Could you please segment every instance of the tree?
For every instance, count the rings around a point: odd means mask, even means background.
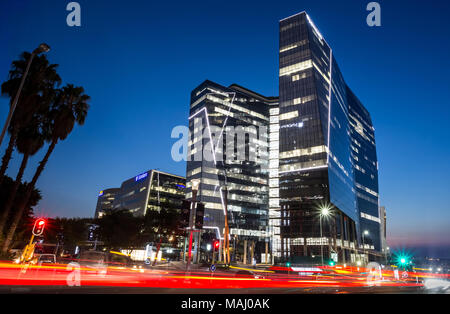
[[[104,242],[105,247],[112,249],[133,248],[140,247],[144,244],[140,232],[143,225],[143,221],[142,217],[136,217],[127,210],[119,210],[107,214],[101,218],[95,220],[95,224],[99,225],[98,233],[100,237],[100,240]]]
[[[83,125],[85,121],[89,107],[88,101],[90,100],[90,97],[84,94],[84,89],[81,87],[75,87],[71,84],[69,84],[56,92],[53,103],[46,121],[43,128],[46,135],[46,139],[50,142],[47,152],[37,168],[35,173],[29,185],[29,187],[23,199],[19,205],[17,211],[2,247],[2,251],[6,252],[10,245],[21,216],[33,189],[57,143],[61,140],[65,140],[72,131],[76,124]]]
[[[76,248],[75,247],[86,241],[88,236],[88,225],[93,222],[93,218],[60,218],[58,217],[53,219],[49,219],[48,228],[45,234],[45,241],[51,243],[58,243],[58,241],[62,242],[64,249],[72,251]]]
[[[20,220],[17,230],[12,242],[12,247],[19,245],[25,244],[29,239],[31,231],[33,224],[33,211],[32,207],[37,205],[40,199],[41,199],[41,195],[39,191],[35,189],[32,194]],[[0,185],[0,215],[4,215],[2,211],[7,200],[10,194],[11,189],[15,183],[15,181],[9,177],[6,176],[2,181]],[[12,208],[15,208],[22,197],[27,187],[26,184],[20,184],[18,189],[14,203]],[[12,219],[12,215],[9,215],[6,219],[8,224]],[[3,257],[9,257],[7,256],[3,254]]]
[[[3,208],[3,212],[0,219],[0,235],[2,235],[4,227],[12,207],[19,187],[22,182],[22,177],[26,167],[29,157],[37,153],[44,144],[44,139],[40,130],[39,126],[39,122],[36,118],[34,122],[26,127],[24,127],[19,131],[16,144],[18,151],[23,154],[23,158],[15,181],[10,191],[9,196]]]
[[[47,106],[53,94],[53,89],[61,83],[61,79],[56,71],[58,65],[54,64],[50,64],[45,55],[39,55],[34,57],[33,61],[31,65],[13,116],[8,131],[10,135],[8,146],[2,159],[2,164],[0,168],[0,185],[12,156],[17,137],[22,127],[27,125],[33,117],[35,113],[42,109],[41,105]],[[1,85],[1,94],[10,98],[10,106],[16,95],[20,85],[21,80],[25,72],[31,54],[27,52],[23,52],[20,59],[13,61],[9,75],[8,80]]]
[[[163,208],[159,211],[155,210],[149,210],[144,218],[144,227],[142,233],[142,237],[146,238],[146,242],[158,243],[161,239],[165,239],[166,243],[171,236],[175,241],[180,236],[184,235],[184,231],[179,229],[179,221],[180,215],[177,209],[169,208]]]

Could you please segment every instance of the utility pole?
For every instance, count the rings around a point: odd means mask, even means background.
[[[224,245],[224,252],[223,250],[225,266],[230,264],[229,239],[229,233],[227,207],[228,207],[227,202],[227,196],[228,192],[226,186],[224,188],[224,196],[225,216]]]
[[[193,195],[190,208],[189,225],[189,233],[190,233],[189,237],[188,258],[187,265],[187,269],[189,269],[192,256],[192,244],[193,240],[194,224],[195,210],[196,200],[198,189],[200,182],[199,180],[192,180],[192,195]]]

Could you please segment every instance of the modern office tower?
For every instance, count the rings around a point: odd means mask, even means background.
[[[187,172],[187,198],[192,198],[191,183],[194,179],[201,181],[197,200],[206,204],[204,226],[214,230],[219,238],[223,236],[226,205],[231,234],[257,241],[261,244],[269,238],[273,262],[310,260],[315,257],[338,260],[343,263],[361,261],[368,251],[374,255],[382,249],[378,203],[378,170],[374,131],[369,113],[346,84],[330,47],[305,11],[280,21],[279,62],[279,98],[263,96],[237,85],[225,87],[207,80],[191,92]],[[235,130],[227,127],[241,127],[245,134],[244,140],[240,140]],[[245,159],[240,158],[244,151]]]
[[[356,122],[356,112],[367,112],[348,88],[339,69],[331,48],[307,14],[303,12],[280,21],[279,87],[279,115],[280,135],[279,156],[280,244],[273,243],[274,255],[282,260],[302,256],[324,256],[330,258],[339,257],[340,261],[345,262],[355,261],[360,258],[357,251],[361,238],[360,215],[378,216],[372,209],[373,202],[366,201],[367,192],[372,201],[377,198],[376,155],[370,117],[365,115]],[[372,181],[366,182],[367,176],[355,175],[352,157],[352,141],[361,134],[354,127],[355,123],[364,125],[364,137],[371,141],[363,145],[369,153],[362,153],[365,167],[370,167],[367,174]],[[377,232],[371,228],[370,219],[364,219],[363,227],[368,229],[375,248]],[[328,215],[322,214],[324,208],[331,209]]]
[[[180,210],[182,201],[185,197],[185,178],[180,176],[175,175],[156,170],[150,170],[133,177],[123,182],[120,189],[112,189],[117,191],[111,209],[112,211],[121,210],[127,210],[131,212],[136,216],[144,216],[149,211],[154,210],[158,211],[162,209],[175,209]],[[106,189],[103,194],[107,191]]]
[[[380,253],[382,248],[380,229],[380,225],[382,217],[379,212],[378,187],[378,168],[374,129],[370,115],[352,91],[348,87],[346,92],[349,108],[349,116],[351,127],[351,149],[352,161],[354,168],[354,176],[357,205],[359,213],[361,235],[365,235],[361,239],[365,250],[374,250]]]
[[[114,201],[119,194],[121,189],[117,188],[111,188],[109,189],[103,190],[99,192],[97,204],[95,212],[95,218],[100,218],[104,215],[111,212],[113,208],[113,205]]]
[[[192,91],[189,122],[189,135],[187,159],[187,198],[192,198],[192,180],[200,180],[200,185],[196,200],[205,203],[204,229],[214,232],[218,238],[223,238],[225,223],[225,206],[227,206],[229,231],[234,243],[235,236],[247,243],[252,240],[255,246],[254,252],[265,252],[265,242],[269,240],[268,225],[268,214],[269,192],[268,186],[269,174],[268,140],[269,130],[269,109],[277,106],[277,99],[273,97],[266,97],[235,84],[225,87],[207,80]]]

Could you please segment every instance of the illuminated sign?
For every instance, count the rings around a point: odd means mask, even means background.
[[[299,123],[295,123],[281,126],[280,128],[289,128],[296,127],[301,128],[305,125],[304,124],[303,122],[297,122]]]
[[[139,175],[135,177],[135,181],[138,181],[143,179],[147,177],[148,175],[148,173],[146,172],[144,173]]]

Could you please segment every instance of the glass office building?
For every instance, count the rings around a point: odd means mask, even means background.
[[[172,209],[181,210],[181,205],[185,195],[185,178],[180,176],[175,175],[156,170],[149,170],[149,171],[139,174],[123,182],[120,188],[116,189],[103,190],[103,194],[111,190],[115,190],[115,196],[113,201],[110,205],[112,211],[119,210],[128,210],[136,216],[145,216],[148,211],[154,210],[158,211],[162,209]],[[99,195],[99,203],[102,196]]]
[[[370,115],[347,85],[336,61],[332,49],[308,15],[302,12],[279,21],[279,97],[266,97],[237,85],[225,87],[210,81],[204,82],[191,92],[187,172],[187,198],[191,198],[191,180],[197,179],[201,181],[198,198],[206,205],[204,224],[222,238],[224,223],[224,190],[228,188],[228,214],[231,234],[264,242],[269,238],[272,262],[291,261],[308,261],[321,256],[345,263],[361,261],[367,251],[377,252],[381,250],[380,219],[378,200],[378,169],[374,130]],[[228,135],[232,134],[231,141],[237,137],[226,127],[238,127],[245,129],[245,140],[234,144],[232,152],[228,150]],[[323,208],[329,209],[329,215],[321,215]],[[239,158],[240,151],[245,153],[246,159]],[[258,157],[251,159],[252,153]]]
[[[266,97],[235,84],[227,87],[207,80],[192,91],[189,122],[189,135],[187,159],[187,198],[192,198],[192,180],[200,180],[200,185],[196,200],[205,204],[204,229],[215,234],[217,238],[223,238],[225,222],[225,202],[228,206],[228,223],[231,237],[255,241],[258,250],[262,250],[265,242],[269,240],[268,226],[269,194],[268,186],[269,174],[269,109],[277,106],[277,99],[273,97]]]
[[[379,236],[374,225],[372,217],[378,217],[378,184],[374,135],[370,117],[364,108],[347,86],[339,69],[331,48],[307,14],[303,12],[280,21],[279,80],[279,125],[280,129],[279,148],[279,193],[280,215],[276,220],[280,227],[279,243],[273,243],[274,256],[281,260],[291,259],[294,257],[323,255],[329,258],[338,258],[342,261],[354,261],[359,258],[357,250],[361,242],[361,230],[370,229],[372,248],[377,249],[376,240]],[[355,130],[355,124],[364,126],[365,136],[364,149],[359,149],[360,155],[355,150],[354,142],[363,143],[359,130]],[[321,216],[321,209],[326,207],[331,209],[330,216]],[[368,170],[365,174],[358,173],[358,166]],[[359,164],[355,162],[355,157],[365,160]]]
[[[95,218],[100,218],[106,214],[110,213],[112,211],[114,202],[116,198],[120,193],[120,188],[109,188],[111,189],[106,189],[99,192],[97,204],[95,212]]]

